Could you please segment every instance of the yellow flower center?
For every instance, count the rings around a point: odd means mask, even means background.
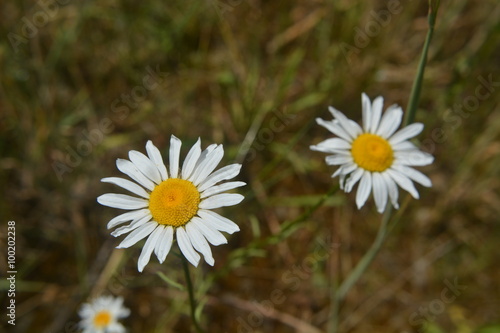
[[[352,144],[351,152],[355,163],[360,167],[371,172],[382,172],[391,166],[394,159],[392,147],[387,140],[377,135],[365,133],[357,137]]]
[[[94,322],[94,326],[100,328],[106,327],[110,324],[111,320],[111,314],[107,311],[103,310],[105,311],[101,311],[96,314],[93,321]]]
[[[175,178],[170,178],[157,185],[150,195],[149,204],[149,209],[152,215],[154,221],[164,225],[169,225],[175,227],[184,226],[197,213],[200,200],[200,194],[195,185],[191,182],[186,180]]]

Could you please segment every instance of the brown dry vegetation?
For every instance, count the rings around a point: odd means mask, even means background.
[[[73,333],[81,303],[98,294],[122,295],[133,314],[122,322],[133,332],[190,332],[188,294],[165,284],[155,272],[161,271],[171,279],[184,285],[181,262],[172,252],[161,266],[154,257],[141,275],[135,268],[140,246],[125,250],[113,249],[120,241],[110,236],[106,224],[118,211],[98,205],[96,196],[117,189],[99,179],[120,174],[114,163],[132,149],[143,151],[149,138],[166,154],[171,133],[183,139],[183,155],[199,136],[204,147],[213,142],[225,144],[224,165],[236,160],[244,165],[239,179],[249,184],[240,191],[247,200],[222,212],[239,224],[242,232],[229,236],[229,244],[212,248],[216,262],[213,268],[203,263],[192,271],[198,295],[204,303],[201,323],[210,332],[323,332],[327,329],[331,289],[346,276],[373,241],[381,220],[372,200],[358,212],[352,195],[337,192],[292,232],[284,235],[280,226],[306,212],[339,180],[329,177],[334,169],[323,164],[324,156],[308,148],[331,135],[313,122],[316,117],[329,118],[327,105],[333,105],[353,119],[361,120],[361,91],[373,98],[382,94],[387,104],[406,105],[427,29],[427,2],[399,0],[399,11],[362,46],[355,33],[376,21],[370,13],[386,9],[389,1],[230,1],[226,0],[137,2],[126,0],[97,1],[65,1],[44,25],[40,4],[33,1],[3,1],[0,6],[0,92],[1,276],[7,271],[6,246],[7,220],[16,221],[16,327],[6,324],[7,280],[1,279],[1,326],[9,332]],[[341,309],[340,332],[418,332],[419,310],[445,304],[434,310],[435,327],[445,332],[476,332],[479,328],[500,322],[499,218],[500,212],[500,61],[500,7],[497,1],[442,1],[416,119],[427,126],[418,139],[423,149],[435,155],[435,164],[421,169],[434,181],[432,189],[418,188],[422,199],[416,201],[401,192],[400,220],[370,268],[350,292]],[[115,101],[125,94],[139,92],[149,68],[161,70],[160,83],[128,107]],[[467,286],[451,303],[440,302],[447,281]],[[477,98],[477,87],[490,76],[495,83],[487,97]],[[28,37],[24,25],[38,16],[38,30]],[[83,150],[88,132],[97,135],[88,152]],[[278,113],[287,120],[285,127],[273,128]],[[66,160],[70,150],[79,151],[80,159]],[[318,256],[324,246],[329,249],[328,256]],[[346,46],[358,48],[351,53],[342,52]],[[13,48],[13,33],[20,37]]]

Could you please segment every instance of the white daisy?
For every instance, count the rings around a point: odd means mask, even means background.
[[[389,196],[394,207],[398,209],[398,190],[397,185],[410,193],[416,200],[420,197],[411,180],[429,188],[432,184],[429,178],[410,166],[424,166],[432,163],[434,159],[431,155],[421,151],[412,143],[408,139],[415,137],[423,130],[423,124],[419,123],[411,124],[396,132],[401,123],[403,112],[399,106],[395,105],[390,106],[382,117],[383,97],[378,97],[371,103],[367,95],[362,93],[362,108],[363,128],[333,107],[328,107],[334,118],[330,122],[317,117],[316,122],[334,134],[339,138],[331,138],[309,148],[334,155],[326,156],[326,164],[340,166],[331,177],[340,176],[340,187],[346,192],[350,192],[355,184],[360,181],[356,198],[356,202],[358,209],[363,206],[372,190],[378,212],[383,213]]]
[[[245,182],[234,181],[216,185],[221,181],[231,179],[238,175],[241,168],[241,164],[231,164],[213,172],[221,160],[224,154],[222,145],[212,144],[202,152],[199,138],[188,153],[180,170],[179,161],[181,141],[172,134],[169,155],[170,167],[168,172],[158,149],[149,140],[146,145],[147,156],[135,150],[129,152],[129,160],[117,159],[117,168],[136,182],[114,177],[101,179],[102,181],[115,184],[133,193],[139,197],[112,193],[102,195],[96,199],[100,204],[115,208],[131,210],[110,220],[107,226],[109,229],[130,221],[128,225],[117,228],[112,234],[115,237],[131,232],[116,248],[127,248],[148,236],[138,261],[138,269],[140,273],[148,262],[153,250],[161,264],[169,252],[175,235],[179,247],[182,253],[194,266],[198,265],[200,257],[196,250],[203,255],[206,262],[213,266],[214,260],[209,244],[216,245],[228,243],[220,231],[232,234],[240,228],[232,221],[212,211],[216,208],[235,205],[241,202],[244,197],[239,194],[223,192],[245,185]]]
[[[122,324],[118,323],[118,320],[129,316],[130,312],[129,310],[123,306],[123,298],[121,297],[115,298],[111,296],[102,296],[88,303],[83,304],[79,312],[79,314],[82,319],[79,324],[83,331],[83,333],[122,333],[126,331]]]

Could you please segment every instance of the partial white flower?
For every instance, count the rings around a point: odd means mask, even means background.
[[[316,122],[337,136],[310,147],[313,150],[331,154],[326,157],[326,164],[340,166],[331,177],[340,176],[340,187],[346,192],[350,192],[356,183],[360,182],[356,196],[356,202],[358,209],[364,205],[372,190],[378,212],[383,213],[389,197],[394,207],[399,209],[398,200],[398,186],[409,192],[417,200],[419,195],[412,181],[416,182],[426,187],[431,187],[431,180],[422,173],[411,167],[416,166],[424,166],[433,163],[433,157],[429,154],[421,151],[412,143],[408,140],[419,134],[423,129],[423,124],[419,123],[411,124],[396,132],[401,123],[403,112],[400,106],[394,105],[390,106],[382,116],[383,97],[378,97],[371,103],[367,95],[362,93],[362,128],[355,122],[349,119],[341,112],[332,107],[328,107],[334,118],[330,122],[317,117]]]
[[[79,312],[81,319],[79,324],[81,329],[83,329],[83,333],[124,333],[126,331],[122,324],[118,323],[118,320],[129,316],[130,312],[129,310],[123,306],[123,298],[121,297],[115,298],[111,296],[102,296],[88,303],[83,304]]]
[[[241,168],[241,164],[232,164],[221,168],[214,172],[224,154],[222,145],[211,144],[202,152],[200,139],[193,145],[180,168],[180,155],[181,141],[172,135],[170,145],[168,170],[158,149],[149,140],[146,145],[147,156],[137,151],[129,151],[129,160],[117,159],[117,168],[136,182],[116,177],[105,178],[101,181],[112,183],[132,192],[135,196],[114,193],[102,195],[96,199],[100,204],[130,211],[113,218],[108,224],[108,229],[130,222],[112,232],[115,237],[128,233],[127,237],[119,244],[117,248],[127,248],[147,237],[146,241],[138,261],[138,269],[141,273],[154,252],[161,264],[165,259],[175,238],[182,253],[195,267],[199,262],[201,253],[208,264],[214,266],[214,260],[209,243],[216,246],[228,242],[221,232],[234,233],[240,228],[232,221],[212,211],[219,207],[236,205],[245,198],[240,194],[223,192],[245,185],[245,182],[237,181],[219,183],[233,178],[238,175]]]

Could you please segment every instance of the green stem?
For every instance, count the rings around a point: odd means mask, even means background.
[[[204,333],[204,330],[200,327],[195,315],[196,309],[196,303],[194,295],[193,287],[189,271],[189,265],[186,258],[182,255],[181,254],[182,260],[182,262],[185,275],[186,281],[189,297],[190,309],[190,313],[193,324],[195,328],[198,333]]]
[[[433,35],[435,23],[437,12],[439,5],[439,0],[429,0],[429,10],[428,21],[429,27],[421,56],[418,67],[416,76],[412,87],[409,101],[407,107],[403,124],[405,126],[413,122],[414,120],[417,107],[420,96],[424,72],[427,60],[427,56],[430,43]]]
[[[350,274],[341,284],[334,294],[331,315],[331,325],[330,332],[335,333],[337,332],[339,321],[339,314],[340,304],[354,284],[357,282],[372,262],[379,251],[386,237],[388,222],[391,216],[392,210],[392,206],[388,205],[383,217],[382,221],[375,239],[369,250],[364,255]]]
[[[392,211],[392,207],[388,203],[388,207],[385,212],[377,235],[369,250],[363,256],[354,269],[340,285],[338,289],[332,293],[332,305],[330,315],[331,320],[330,325],[330,333],[336,333],[339,325],[339,317],[340,305],[349,291],[364,273],[372,262],[379,251],[388,233],[388,224]],[[405,126],[413,122],[414,120],[422,86],[423,76],[427,60],[429,46],[433,35],[436,17],[440,1],[438,0],[429,0],[429,12],[428,19],[429,27],[419,63],[415,79],[412,88],[403,124]]]

